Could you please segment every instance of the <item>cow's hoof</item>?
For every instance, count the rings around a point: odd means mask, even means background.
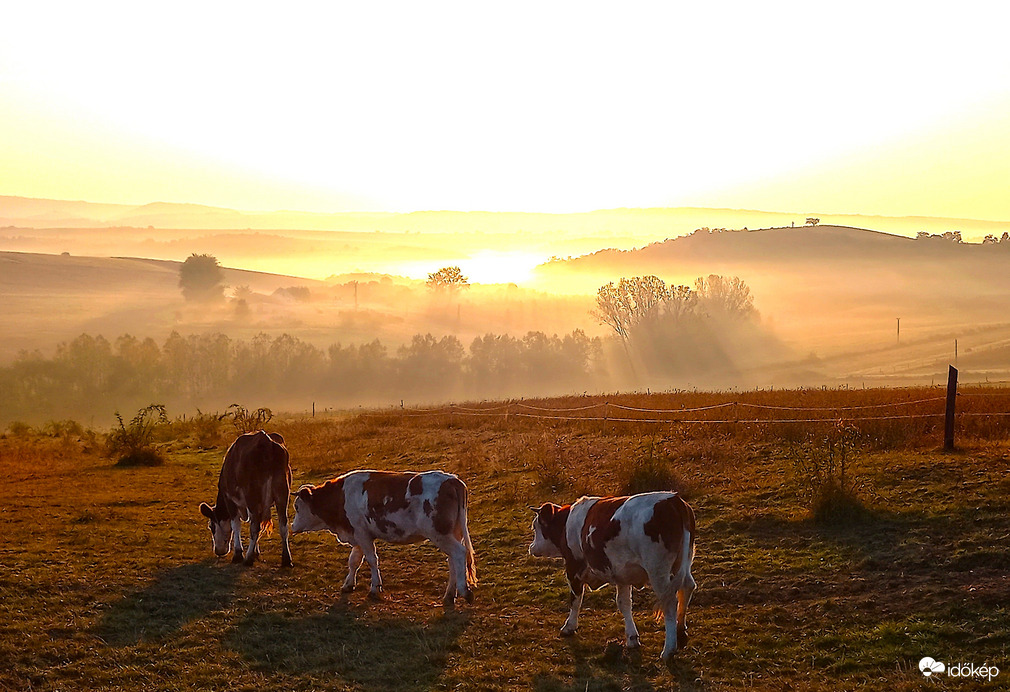
[[[626,644],[626,649],[638,649],[641,645],[639,636],[635,636],[627,639]]]
[[[688,643],[689,639],[688,633],[685,627],[684,629],[677,629],[677,640],[678,648],[682,648]]]
[[[470,589],[465,593],[464,598],[467,603],[472,605],[475,600],[475,595],[474,590]]]
[[[565,637],[570,637],[576,635],[576,629],[570,629],[566,627],[563,627],[560,632],[560,636]]]
[[[282,568],[291,568],[294,566],[292,560],[289,558],[282,558],[281,565]]]
[[[250,553],[250,555],[246,557],[243,561],[243,566],[250,567],[254,565],[256,561],[256,557],[255,553]]]
[[[239,563],[243,562],[243,557],[242,553],[235,551],[232,558],[232,563],[236,564]]]
[[[349,584],[345,584],[341,586],[340,592],[344,594],[349,594],[355,590],[355,585],[353,584],[347,585]]]
[[[676,652],[676,649],[672,649],[670,650],[664,650],[661,654],[661,660],[668,663],[672,660],[673,657]]]
[[[443,598],[443,607],[447,610],[455,610],[455,598]]]
[[[370,590],[368,595],[368,599],[374,601],[380,602],[385,600],[385,598],[381,591],[374,590]]]

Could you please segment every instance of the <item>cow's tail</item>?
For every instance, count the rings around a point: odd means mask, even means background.
[[[270,536],[273,532],[274,527],[274,523],[272,517],[264,520],[260,523],[260,536],[265,537]]]
[[[681,519],[680,523],[682,528],[680,542],[677,551],[677,556],[671,567],[671,579],[667,592],[658,596],[655,614],[657,619],[662,618],[664,613],[669,607],[677,605],[678,593],[690,579],[690,572],[695,554],[695,516],[693,510],[686,502],[681,502],[679,515]]]
[[[474,548],[468,531],[467,516],[467,497],[468,493],[465,484],[461,483],[462,491],[459,495],[459,518],[462,535],[462,541],[466,551],[465,562],[466,560],[466,581],[469,589],[473,589],[478,583]]]

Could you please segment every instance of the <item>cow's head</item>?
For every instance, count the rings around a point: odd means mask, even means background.
[[[546,503],[535,509],[536,516],[533,521],[532,526],[534,538],[529,550],[531,556],[539,557],[558,558],[563,557],[562,545],[565,541],[565,528],[570,510],[569,506],[562,507],[551,503]]]
[[[230,519],[219,517],[215,507],[211,507],[208,503],[201,503],[200,507],[201,513],[209,519],[208,527],[212,536],[212,542],[214,553],[220,557],[226,555],[229,551],[232,540],[232,523]]]
[[[304,485],[296,492],[291,494],[295,497],[294,506],[295,512],[292,524],[292,533],[299,533],[326,529],[327,527],[324,521],[312,511],[314,485]]]

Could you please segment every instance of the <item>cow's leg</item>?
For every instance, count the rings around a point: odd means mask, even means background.
[[[241,535],[242,525],[242,520],[237,517],[231,520],[232,526],[233,554],[232,563],[238,563],[243,561],[243,548]]]
[[[669,572],[669,565],[658,569],[649,571],[650,582],[657,598],[657,604],[664,614],[665,636],[665,642],[661,657],[664,661],[675,653],[678,647],[677,638],[677,593]]]
[[[686,617],[687,609],[696,586],[696,582],[689,572],[681,588],[677,593],[678,604],[677,607],[677,645],[680,649],[685,646],[688,640],[688,636],[686,622]]]
[[[443,601],[447,608],[453,606],[457,594],[472,602],[473,598],[466,580],[466,567],[467,549],[461,540],[451,536],[445,536],[432,540],[434,544],[447,555],[447,560],[449,575],[447,586]]]
[[[352,546],[348,562],[348,574],[341,587],[341,593],[349,593],[353,591],[355,587],[357,574],[364,557],[363,551],[356,545]]]
[[[250,538],[246,551],[244,563],[247,566],[253,566],[259,553],[258,542],[259,535],[261,528],[260,521],[260,517],[251,511],[249,516]]]
[[[568,636],[572,635],[576,632],[578,625],[578,618],[583,598],[585,586],[581,581],[574,583],[570,581],[570,612],[561,630],[562,636]]]
[[[292,567],[293,565],[290,551],[289,540],[289,529],[287,517],[287,496],[285,495],[284,499],[275,503],[276,510],[277,512],[282,551],[281,558],[281,567]]]
[[[364,560],[368,563],[371,573],[371,584],[369,594],[369,598],[376,600],[382,600],[381,590],[382,590],[381,578],[378,565],[378,559],[373,540],[369,540],[360,545],[363,552]]]
[[[632,587],[629,585],[617,585],[616,598],[617,605],[624,618],[626,637],[626,647],[630,649],[640,647],[639,633],[633,619],[632,608]]]

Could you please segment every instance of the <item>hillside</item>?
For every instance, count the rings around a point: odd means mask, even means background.
[[[591,291],[622,276],[655,274],[669,283],[693,285],[695,278],[712,274],[739,276],[749,284],[763,320],[799,353],[813,357],[816,367],[843,377],[882,376],[908,377],[925,382],[955,355],[955,340],[959,340],[958,358],[979,351],[991,353],[984,366],[1006,372],[1010,361],[997,359],[1010,335],[1006,308],[1010,287],[1010,245],[958,243],[938,237],[914,239],[858,228],[826,225],[810,228],[777,228],[729,232],[699,232],[628,251],[611,249],[568,260],[554,261],[537,268],[537,284],[543,287],[564,286],[574,290]]]
[[[113,338],[125,333],[141,336],[160,335],[177,327],[198,327],[217,316],[204,309],[185,305],[178,287],[180,262],[128,258],[106,258],[0,252],[0,319],[6,325],[17,325],[17,329],[6,330],[0,342],[0,359],[6,360],[22,349],[51,349],[57,342],[74,337],[85,331]],[[248,286],[257,293],[269,294],[279,288],[293,286],[323,287],[323,283],[294,277],[225,268],[223,281],[230,286]]]
[[[435,233],[559,233],[569,237],[598,236],[635,237],[640,243],[687,234],[698,228],[762,228],[802,223],[811,211],[777,211],[694,207],[605,209],[568,214],[476,211],[352,212],[324,213],[289,210],[269,211],[248,211],[192,204],[157,202],[141,205],[105,204],[76,201],[39,199],[0,195],[0,225],[18,229],[145,228],[207,230],[309,230]],[[966,240],[979,240],[986,234],[1000,235],[1010,229],[1009,221],[916,216],[894,217],[871,215],[813,213],[825,224],[866,227],[910,237],[922,230],[935,233],[959,229]]]

